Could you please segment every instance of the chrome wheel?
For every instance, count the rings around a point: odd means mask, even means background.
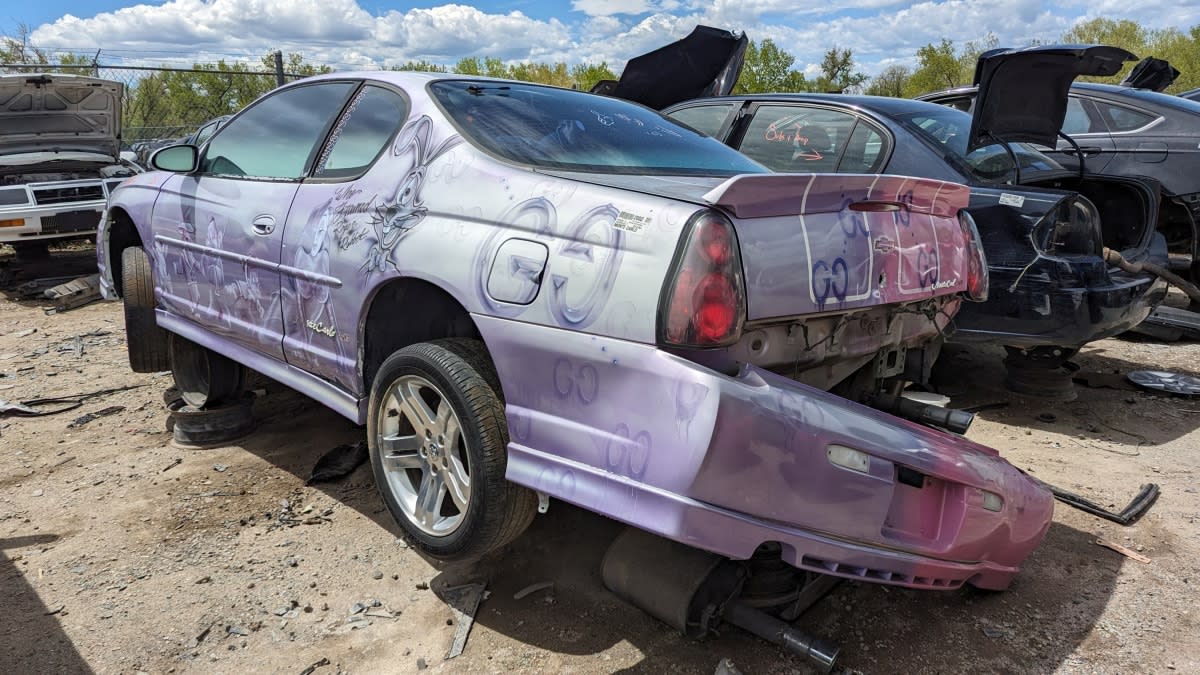
[[[387,391],[378,410],[376,444],[388,485],[408,520],[422,532],[439,537],[454,533],[462,523],[469,506],[471,494],[468,455],[459,419],[447,397],[430,381],[417,375],[406,375],[397,379]]]

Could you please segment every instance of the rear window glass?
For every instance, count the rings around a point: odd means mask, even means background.
[[[622,100],[553,87],[489,81],[437,81],[428,86],[431,93],[469,142],[488,152],[514,162],[546,168],[603,173],[683,175],[730,175],[767,172],[765,168],[725,145],[646,108]]]
[[[1096,105],[1104,119],[1110,131],[1118,132],[1135,130],[1145,126],[1155,119],[1153,115],[1148,114],[1122,106],[1113,105],[1104,102],[1096,101]]]
[[[710,136],[716,137],[735,107],[734,102],[725,104],[692,106],[674,111],[669,113],[669,116],[697,130]]]

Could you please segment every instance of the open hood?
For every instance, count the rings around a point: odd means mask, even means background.
[[[1161,93],[1179,77],[1180,71],[1172,66],[1168,61],[1151,57],[1146,57],[1133,67],[1131,71],[1119,84],[1127,87],[1151,90]]]
[[[599,83],[591,91],[635,102],[659,110],[689,99],[727,95],[732,91],[743,66],[749,38],[725,30],[699,25],[685,38],[629,60],[619,80],[614,83],[610,80]]]
[[[32,73],[0,76],[0,155],[54,151],[69,152],[85,151],[99,153],[115,159],[119,155],[120,115],[123,87],[122,83],[82,76]]]
[[[1065,118],[1070,86],[1078,76],[1111,76],[1120,71],[1125,62],[1136,58],[1134,54],[1116,47],[1096,45],[1057,45],[1012,49],[995,49],[983,53],[977,62],[974,83],[979,86],[968,144],[968,152],[993,143],[998,139],[1010,142],[1029,142],[1053,148]]]

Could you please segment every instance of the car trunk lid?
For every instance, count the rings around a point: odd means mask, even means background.
[[[689,35],[680,40],[629,60],[619,80],[614,83],[610,80],[601,83],[592,91],[643,104],[658,111],[676,103],[695,98],[728,95],[737,81],[744,64],[746,50],[749,42],[747,37],[724,30],[701,25],[696,27]]]
[[[0,76],[0,155],[9,155],[48,152],[96,152],[116,159],[119,152],[120,109],[123,87],[120,83],[94,78],[70,75],[23,74]]]
[[[966,291],[972,255],[978,255],[977,242],[958,217],[969,201],[969,187],[936,180],[884,175],[830,174],[764,174],[735,176],[703,195],[704,201],[730,214],[739,240],[747,297],[747,319],[751,321],[821,313],[836,313],[873,306],[916,302]]]
[[[1066,115],[1070,85],[1078,76],[1111,76],[1120,71],[1126,61],[1136,58],[1132,53],[1116,47],[1097,45],[1058,45],[1011,49],[995,49],[983,53],[977,60],[974,83],[979,86],[968,143],[968,152],[1001,140],[1009,142],[1029,142],[1053,148]]]

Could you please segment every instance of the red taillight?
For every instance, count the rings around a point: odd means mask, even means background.
[[[664,342],[681,346],[710,347],[728,344],[736,340],[740,333],[741,320],[745,313],[745,300],[736,240],[731,223],[717,212],[704,212],[693,218],[676,267],[673,279],[669,279],[665,296],[661,336]]]
[[[981,302],[987,300],[989,287],[989,275],[981,238],[973,219],[967,211],[963,210],[959,212],[959,221],[969,246],[968,257],[968,267],[965,293],[968,299]]]

